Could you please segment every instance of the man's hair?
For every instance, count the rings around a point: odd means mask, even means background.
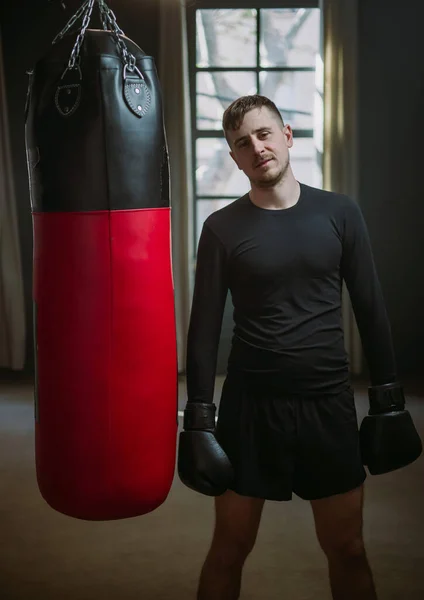
[[[230,130],[237,130],[241,125],[245,115],[252,109],[266,107],[281,121],[282,126],[284,126],[284,122],[279,110],[273,102],[265,96],[259,95],[249,95],[247,96],[243,96],[235,100],[228,106],[223,115],[222,124],[226,139],[228,140],[227,132]]]

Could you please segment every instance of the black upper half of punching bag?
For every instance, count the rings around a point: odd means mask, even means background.
[[[146,54],[131,40],[124,38],[127,49],[135,57],[137,70],[127,69],[112,36],[108,31],[87,29],[80,54],[79,68],[66,69],[76,40],[76,34],[66,36],[49,50],[36,64],[30,78],[25,117],[25,131],[32,212],[69,212],[134,209],[168,207],[170,203],[168,154],[163,119],[162,96],[154,59]]]

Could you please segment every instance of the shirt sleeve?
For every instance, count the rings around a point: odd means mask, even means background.
[[[188,401],[194,402],[213,403],[218,348],[222,325],[223,315],[228,289],[226,252],[222,243],[205,222],[203,227],[198,246],[195,280],[187,342],[186,374]]]
[[[376,268],[368,231],[363,215],[358,204],[350,199],[345,210],[344,222],[343,249],[341,265],[341,271],[349,293],[370,374],[371,385],[379,385],[396,381],[396,368],[391,329]]]

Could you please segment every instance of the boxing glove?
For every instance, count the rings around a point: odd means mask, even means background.
[[[360,427],[360,441],[362,457],[362,461],[372,475],[383,474],[404,467],[415,461],[422,454],[422,443],[408,410],[405,410],[405,399],[403,389],[398,382],[376,386],[371,386],[368,391],[369,399],[369,413],[363,420]]]
[[[219,496],[227,490],[233,478],[233,470],[230,462],[226,454],[219,444],[214,435],[216,406],[212,403],[206,403],[188,402],[184,412],[183,430],[179,437],[178,462],[178,473],[182,482],[191,489],[207,496]]]

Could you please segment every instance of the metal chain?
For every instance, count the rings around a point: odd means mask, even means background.
[[[136,68],[136,59],[134,55],[128,51],[127,47],[121,36],[125,35],[117,22],[115,14],[109,7],[104,0],[86,0],[77,12],[69,21],[62,31],[57,35],[53,41],[53,45],[64,37],[64,36],[81,17],[83,17],[82,26],[74,45],[68,64],[68,69],[73,69],[75,65],[79,65],[80,54],[86,31],[90,22],[94,5],[97,1],[99,7],[100,17],[104,31],[110,31],[124,62],[127,71],[133,72]]]
[[[114,13],[107,5],[104,0],[98,0],[99,7],[103,26],[104,29],[108,30],[107,24],[109,23],[111,29],[111,33],[114,39],[120,53],[127,68],[130,72],[134,71],[136,63],[134,55],[129,52],[124,42],[120,36],[124,36],[124,33],[118,24]]]
[[[77,63],[79,64],[80,53],[81,49],[84,39],[86,31],[90,22],[94,4],[96,0],[89,0],[85,15],[84,16],[82,27],[80,32],[78,35],[70,57],[68,64],[68,69],[73,69]]]
[[[99,0],[99,5],[100,17],[102,24],[104,30],[107,31],[109,30],[108,25],[108,17],[105,4],[102,0]]]
[[[57,34],[52,43],[53,45],[62,39],[64,36],[72,27],[82,16],[87,8],[88,4],[89,4],[90,0],[85,0],[85,1],[78,11],[71,18],[60,33]]]
[[[111,15],[112,11],[106,4],[105,0],[98,0],[100,15],[102,23],[104,30],[109,31],[109,24],[113,29],[113,21]],[[118,28],[121,35],[124,35],[124,32],[120,29],[118,25],[116,24]]]

